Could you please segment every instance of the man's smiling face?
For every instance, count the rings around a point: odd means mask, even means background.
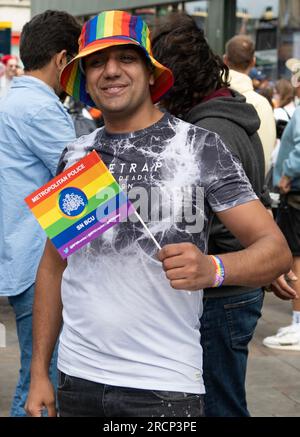
[[[142,53],[132,45],[114,46],[95,53],[88,56],[85,61],[85,70],[87,87],[87,91],[90,95],[97,106],[103,112],[104,116],[115,115],[117,114],[127,116],[131,114],[135,114],[145,103],[151,101],[151,98],[149,86],[154,83],[154,79]]]

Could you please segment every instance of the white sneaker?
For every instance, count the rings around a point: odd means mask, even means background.
[[[263,340],[263,344],[267,347],[276,349],[300,351],[300,324],[294,324],[289,326],[285,327],[279,329],[276,335],[267,337]]]

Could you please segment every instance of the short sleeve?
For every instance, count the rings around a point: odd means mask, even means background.
[[[210,140],[205,142],[202,161],[204,162],[201,172],[204,183],[207,201],[214,212],[220,212],[245,203],[258,199],[248,179],[238,158],[232,154],[218,136],[210,136]]]

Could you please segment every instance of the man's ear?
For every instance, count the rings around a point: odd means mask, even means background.
[[[65,49],[55,55],[55,63],[58,70],[60,71],[64,68],[67,63],[67,52]]]
[[[228,58],[226,54],[224,54],[223,57],[223,62],[226,63],[224,64],[228,66]]]

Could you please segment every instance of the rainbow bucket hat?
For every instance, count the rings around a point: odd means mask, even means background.
[[[83,27],[79,40],[79,53],[66,65],[61,74],[60,80],[63,88],[69,95],[82,102],[93,107],[97,107],[86,90],[86,78],[80,66],[80,60],[85,57],[93,53],[107,48],[112,46],[133,44],[141,48],[154,67],[154,75],[155,83],[150,88],[152,100],[155,104],[170,89],[174,82],[174,80],[172,72],[153,58],[151,49],[150,34],[148,26],[139,16],[135,16],[123,11],[104,11],[86,22]]]

